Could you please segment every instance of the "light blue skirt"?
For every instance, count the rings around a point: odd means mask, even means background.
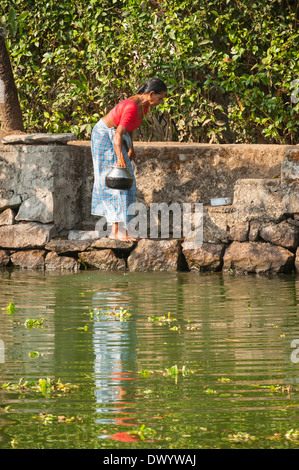
[[[107,127],[102,118],[95,126],[92,132],[91,139],[91,144],[94,172],[94,183],[92,197],[92,203],[91,214],[105,217],[109,225],[118,222],[127,228],[129,222],[133,215],[128,215],[128,207],[135,202],[136,188],[136,182],[132,165],[128,154],[128,150],[132,145],[131,139],[128,133],[123,136],[123,155],[127,166],[133,177],[133,184],[131,190],[120,190],[108,188],[105,182],[106,175],[110,171],[111,167],[117,165],[117,156],[114,149],[113,140],[116,129]]]

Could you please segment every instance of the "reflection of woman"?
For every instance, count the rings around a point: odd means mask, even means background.
[[[95,125],[91,138],[94,173],[94,184],[92,198],[92,214],[105,216],[108,224],[112,224],[112,229],[109,237],[124,240],[132,240],[127,231],[129,219],[127,207],[135,201],[136,185],[131,160],[135,160],[132,138],[132,131],[139,127],[150,106],[155,106],[162,103],[167,91],[166,86],[162,80],[155,78],[151,78],[138,89],[136,95],[122,101]],[[133,176],[134,181],[131,190],[118,190],[108,188],[105,184],[106,175],[113,165],[128,167]]]

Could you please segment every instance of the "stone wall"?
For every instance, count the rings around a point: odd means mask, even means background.
[[[237,145],[217,145],[166,143],[135,143],[138,191],[137,198],[148,205],[153,202],[179,203],[188,202],[204,202],[203,246],[191,250],[184,239],[156,240],[145,239],[135,243],[125,243],[104,239],[98,239],[94,228],[97,218],[90,216],[90,208],[93,179],[93,172],[90,143],[71,142],[67,145],[5,144],[0,147],[0,265],[6,267],[45,269],[66,269],[77,270],[87,268],[101,269],[146,270],[234,271],[264,273],[289,272],[299,272],[299,146]],[[233,203],[228,206],[213,207],[209,205],[210,197],[232,197]]]

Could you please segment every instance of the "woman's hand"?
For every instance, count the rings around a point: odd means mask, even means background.
[[[117,164],[118,167],[125,167],[127,166],[123,156],[122,155],[118,157]]]
[[[131,160],[135,162],[136,158],[136,155],[133,147],[130,147],[128,154],[128,155],[130,159]]]

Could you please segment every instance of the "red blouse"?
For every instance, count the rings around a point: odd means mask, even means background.
[[[136,103],[132,100],[127,99],[122,101],[111,110],[109,114],[113,121],[117,126],[121,125],[127,129],[127,131],[132,131],[138,128],[142,121],[143,117],[147,112],[149,108],[149,104],[145,107],[144,112],[140,119],[138,119],[138,108]]]

